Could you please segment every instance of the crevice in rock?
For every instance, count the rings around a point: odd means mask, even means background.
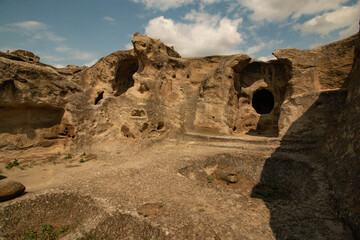
[[[101,100],[103,99],[104,91],[100,92],[98,96],[95,100],[94,104],[97,105],[100,101]]]
[[[146,116],[146,113],[144,109],[134,109],[133,111],[132,109],[131,116],[138,117],[142,117]]]

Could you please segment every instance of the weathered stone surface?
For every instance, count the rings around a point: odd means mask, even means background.
[[[0,52],[0,56],[6,58],[13,60],[27,62],[38,64],[43,64],[41,63],[40,62],[40,57],[31,52],[24,50],[17,50],[15,51],[6,53]]]
[[[348,77],[348,92],[346,100],[344,104],[339,106],[334,123],[330,125],[323,149],[324,154],[327,158],[326,166],[327,174],[332,191],[334,205],[340,217],[345,220],[352,228],[356,238],[360,238],[360,192],[359,188],[360,182],[360,166],[359,162],[360,158],[360,80],[360,38],[356,39],[356,47],[353,66]]]
[[[12,60],[5,58],[0,58],[0,143],[0,147],[7,149],[17,149],[40,146],[49,138],[54,144],[64,136],[64,129],[68,127],[73,129],[72,125],[71,118],[65,109],[70,97],[76,93],[82,92],[81,88],[76,84],[67,80],[52,67],[44,66],[38,64]],[[69,135],[73,136],[73,133]]]
[[[325,91],[329,91],[329,96],[333,94],[337,95],[336,89],[346,89],[348,85],[349,76],[353,63],[355,42],[357,39],[357,34],[346,39],[310,50],[287,49],[281,50],[277,50],[273,53],[279,60],[290,63],[291,67],[290,73],[291,77],[288,82],[285,98],[280,111],[279,128],[282,135],[286,133],[292,123],[306,112],[313,104],[317,98],[312,96],[320,94]],[[318,129],[323,134],[326,129],[326,122],[322,121],[317,121]],[[330,106],[335,106],[342,102],[337,99],[337,104],[333,104],[332,101],[325,100],[323,105]],[[314,113],[321,113],[324,107],[319,107]],[[293,134],[301,135],[300,131]],[[309,129],[307,126],[303,129]],[[302,103],[297,103],[298,100]],[[337,111],[336,106],[334,110]],[[332,114],[327,115],[331,116]]]
[[[70,132],[68,143],[74,142],[78,146],[87,145],[104,140],[113,145],[118,139],[129,140],[156,138],[166,133],[186,133],[191,132],[236,135],[248,134],[272,136],[284,135],[293,122],[309,109],[322,92],[328,91],[329,97],[323,97],[326,108],[320,107],[313,112],[323,117],[314,117],[292,128],[293,134],[297,136],[313,134],[313,130],[307,131],[314,122],[318,123],[317,134],[324,133],[329,116],[336,112],[336,106],[342,103],[345,94],[337,89],[347,87],[347,76],[351,69],[354,46],[354,36],[342,41],[311,50],[288,49],[274,51],[278,59],[265,62],[254,60],[243,54],[228,56],[213,56],[201,58],[183,58],[172,48],[165,45],[159,40],[135,34],[133,40],[134,50],[119,51],[103,58],[90,68],[73,66],[61,69],[2,57],[0,63],[2,74],[0,81],[0,98],[3,115],[10,116],[9,111],[24,112],[24,108],[33,109],[34,115],[38,115],[37,111],[56,112],[49,120],[42,120],[35,126],[25,127],[29,130],[11,130],[11,134],[31,131],[16,145],[10,136],[1,136],[3,146],[19,148],[39,145],[42,137],[54,139],[58,130],[63,137],[65,132]],[[254,103],[260,106],[268,105],[266,113],[254,108]],[[40,132],[47,131],[52,133],[32,133],[38,131],[40,122],[47,122]],[[24,57],[32,54],[24,52]],[[120,129],[128,129],[126,134]],[[142,115],[133,114],[140,111]]]
[[[16,181],[10,180],[3,180],[1,181],[0,182],[0,201],[6,201],[17,197],[23,194],[25,190],[26,189],[24,185]]]
[[[24,50],[16,50],[12,52],[9,54],[15,55],[23,59],[25,60],[23,61],[29,62],[33,62],[35,63],[40,62],[40,57],[31,52]]]

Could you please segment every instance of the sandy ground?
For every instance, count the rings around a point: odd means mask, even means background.
[[[228,138],[224,139],[191,136],[182,139],[166,139],[157,143],[122,146],[111,152],[76,152],[64,153],[35,151],[23,153],[19,156],[9,155],[1,161],[2,176],[23,183],[26,187],[26,194],[14,200],[3,203],[0,209],[52,190],[59,192],[69,192],[94,199],[108,212],[120,211],[128,213],[140,220],[157,226],[165,233],[165,237],[171,239],[324,239],[351,239],[351,233],[334,216],[328,205],[318,201],[328,201],[321,190],[321,182],[317,183],[317,192],[300,203],[293,203],[290,198],[266,199],[255,197],[251,194],[254,186],[260,180],[263,167],[267,159],[282,146],[280,140],[247,136],[243,138],[234,139]],[[211,180],[213,171],[220,168],[223,162],[243,177],[236,187],[217,179]],[[5,169],[6,163],[15,158],[19,159],[20,165],[9,169]],[[254,167],[250,172],[248,168],[252,162]]]

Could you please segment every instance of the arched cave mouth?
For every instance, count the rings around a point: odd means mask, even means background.
[[[257,113],[262,114],[267,114],[271,112],[274,106],[274,99],[273,94],[269,91],[265,89],[262,89],[257,91],[253,94],[252,105],[254,109],[255,109]]]
[[[119,96],[124,93],[130,88],[135,85],[134,84],[133,74],[136,73],[139,67],[138,59],[134,57],[132,58],[125,59],[121,61],[120,61],[116,70],[115,75],[115,79],[112,86],[115,93],[114,96]]]

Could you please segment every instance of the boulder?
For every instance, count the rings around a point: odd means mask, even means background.
[[[25,190],[26,189],[24,185],[19,182],[11,180],[5,180],[0,182],[0,201],[6,201],[17,197],[23,194]]]

